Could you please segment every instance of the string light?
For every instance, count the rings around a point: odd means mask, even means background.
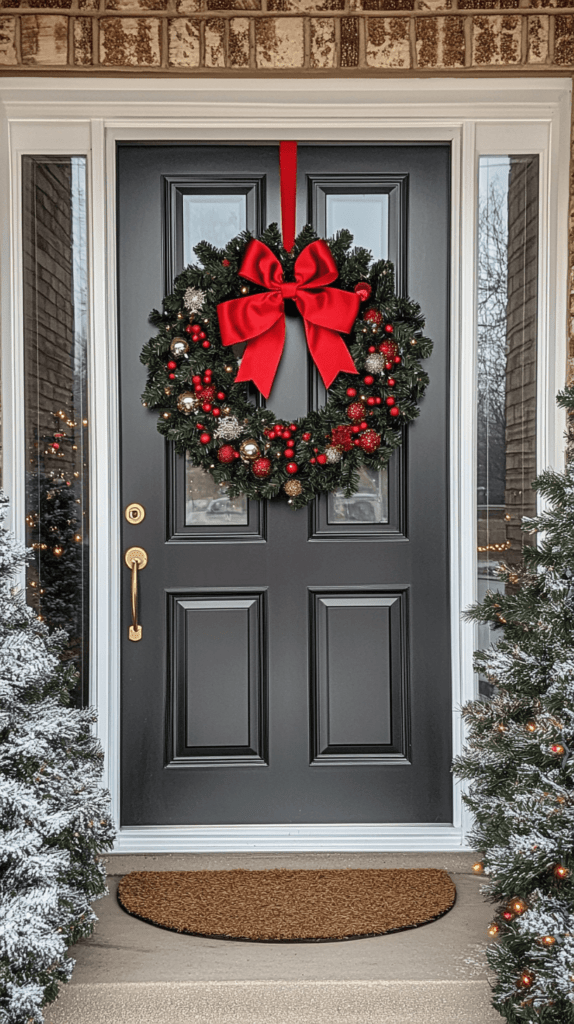
[[[515,899],[517,900],[512,901],[511,906],[515,914],[519,915],[523,913],[527,909],[527,905],[524,901],[520,899]]]
[[[556,940],[554,936],[546,935],[539,940],[542,945],[549,947],[555,944]]]
[[[570,872],[569,869],[562,865],[557,865],[554,869],[555,876],[559,879],[563,879],[569,876]]]
[[[500,931],[499,927],[496,923],[492,923],[489,927],[488,930],[488,934],[492,937],[496,936],[499,932]]]
[[[473,871],[478,874],[482,873],[484,869],[484,866],[482,862],[476,862],[473,866]]]
[[[534,977],[531,972],[526,970],[522,972],[519,981],[519,986],[525,988],[529,988],[533,985]]]
[[[551,745],[551,751],[558,756],[565,754],[565,749],[563,745],[559,743]]]
[[[534,719],[530,719],[526,724],[526,729],[530,732],[532,733],[536,731],[537,727],[537,723]]]

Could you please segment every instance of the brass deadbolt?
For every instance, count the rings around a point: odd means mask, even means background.
[[[145,517],[145,509],[140,503],[130,503],[125,510],[125,517],[128,522],[134,525],[141,523]]]

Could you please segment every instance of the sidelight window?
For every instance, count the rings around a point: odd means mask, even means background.
[[[536,496],[530,485],[536,474],[538,250],[539,170],[537,155],[483,156],[479,163],[477,293],[477,537],[478,599],[482,599],[487,589],[498,590],[497,566],[501,560],[513,565],[521,560],[522,546],[533,540],[520,529],[523,518],[536,513]],[[478,643],[481,648],[491,643],[488,627],[479,627]],[[486,682],[480,687],[488,691]]]
[[[27,543],[34,552],[27,568],[27,601],[50,628],[66,630],[65,658],[77,672],[73,698],[78,705],[88,701],[89,577],[87,355],[88,327],[88,277],[86,157],[23,156],[22,161],[23,218],[22,229],[23,262],[23,337],[25,382],[26,508]]]

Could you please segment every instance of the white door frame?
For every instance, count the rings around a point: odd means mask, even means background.
[[[91,699],[98,711],[98,729],[106,754],[105,780],[111,794],[115,820],[119,820],[119,693],[120,671],[119,598],[121,577],[119,468],[117,454],[118,411],[117,372],[115,240],[115,145],[119,140],[260,141],[296,138],[301,141],[448,141],[452,145],[451,418],[450,519],[453,753],[460,751],[464,734],[459,707],[476,693],[472,667],[473,627],[461,621],[461,613],[476,597],[475,428],[475,275],[477,166],[480,154],[539,153],[541,175],[538,340],[538,468],[563,465],[564,415],[555,408],[554,395],[564,382],[567,350],[567,240],[571,81],[565,78],[260,80],[78,79],[50,77],[0,79],[2,195],[1,299],[4,486],[12,500],[12,525],[18,537],[24,539],[24,408],[22,335],[21,154],[88,156],[91,313],[89,363],[91,502]],[[277,825],[133,827],[119,829],[116,852],[160,852],[258,850],[462,850],[469,824],[458,783],[454,782],[454,817],[451,825]]]

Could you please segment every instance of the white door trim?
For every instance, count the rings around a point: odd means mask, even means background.
[[[474,600],[476,575],[474,365],[476,206],[477,163],[481,153],[539,153],[541,167],[538,392],[538,468],[562,463],[564,416],[555,408],[554,395],[565,379],[566,353],[568,188],[571,80],[564,78],[324,80],[264,80],[236,80],[64,79],[0,79],[2,150],[0,169],[4,186],[1,197],[2,400],[5,461],[4,484],[13,501],[13,526],[19,537],[24,537],[24,490],[20,158],[23,153],[88,155],[90,190],[91,325],[90,329],[91,601],[91,695],[98,712],[98,730],[106,752],[106,773],[115,819],[119,821],[119,597],[121,576],[119,474],[117,454],[118,394],[110,382],[117,380],[115,237],[115,145],[118,140],[278,140],[286,137],[317,141],[449,141],[452,147],[451,424],[450,515],[453,749],[460,751],[464,734],[459,707],[476,692],[472,669],[473,627],[461,621],[461,611]],[[454,784],[454,817],[451,825],[279,825],[132,827],[119,829],[115,852],[176,852],[202,850],[464,850],[468,823],[458,784]]]

